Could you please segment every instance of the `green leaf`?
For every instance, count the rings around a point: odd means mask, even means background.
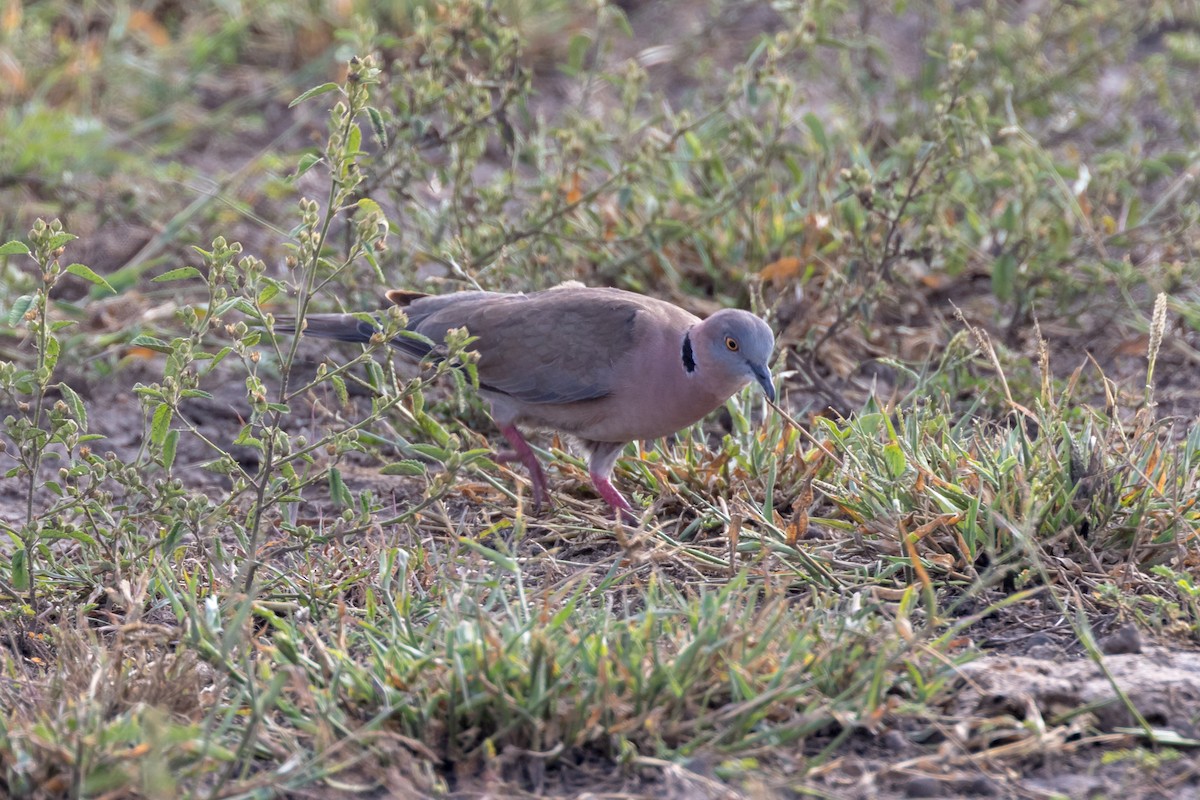
[[[173,413],[169,405],[165,403],[160,403],[153,414],[151,426],[151,442],[157,446],[161,447],[168,432]]]
[[[343,508],[353,504],[353,499],[349,491],[343,481],[339,470],[335,467],[331,467],[329,471],[329,484],[331,499],[336,507]]]
[[[177,519],[164,537],[161,547],[162,551],[168,553],[173,551],[176,547],[185,529],[183,522]]]
[[[188,266],[170,270],[156,277],[152,278],[152,282],[166,282],[180,280],[190,278],[204,278],[203,274],[196,268],[191,266]]]
[[[357,125],[352,125],[349,130],[344,151],[345,155],[352,157],[361,154],[361,141],[362,135],[361,128]]]
[[[1010,252],[1005,252],[995,260],[992,269],[992,290],[997,299],[1003,302],[1007,302],[1013,297],[1016,268],[1016,257]]]
[[[1004,211],[1001,217],[1000,226],[1002,229],[1010,233],[1015,233],[1017,228],[1017,215],[1016,204],[1012,202],[1007,203]]]
[[[864,433],[869,436],[874,436],[884,425],[885,420],[884,415],[877,412],[861,413],[858,419],[859,426]],[[840,437],[844,440],[846,437]]]
[[[895,478],[899,478],[904,472],[907,466],[907,462],[903,451],[899,444],[892,442],[884,447],[884,460],[890,477]]]
[[[53,538],[60,539],[66,539],[76,541],[89,546],[96,546],[97,542],[93,537],[82,531],[75,530],[68,532],[57,532]]]
[[[173,429],[168,431],[163,441],[162,464],[165,470],[169,472],[171,469],[176,456],[179,434],[178,430]]]
[[[206,376],[213,371],[230,352],[232,352],[232,347],[226,346],[214,354],[208,354],[210,359],[210,364],[201,372],[202,376]],[[196,397],[203,396],[211,399],[211,395],[204,393],[191,395],[186,393],[190,390],[183,390],[183,396],[188,397]],[[197,355],[198,360],[200,355]]]
[[[65,232],[61,232],[48,238],[45,243],[46,248],[51,251],[55,250],[78,238],[76,235]]]
[[[26,550],[22,548],[13,553],[11,561],[11,581],[14,589],[20,591],[24,591],[28,589],[30,584],[27,560],[27,554]]]
[[[236,462],[229,458],[222,456],[202,463],[199,465],[201,469],[218,474],[233,474],[236,470]]]
[[[615,22],[625,36],[631,38],[633,37],[633,30],[623,9],[614,4],[605,6],[604,10],[611,20]]]
[[[450,438],[449,432],[435,419],[428,415],[422,415],[419,421],[423,430],[435,440],[439,446],[444,447],[449,444]]]
[[[67,405],[71,412],[72,417],[79,425],[80,432],[86,432],[88,423],[87,418],[86,408],[78,394],[70,386],[65,383],[60,382],[57,387],[62,396],[63,400]]]
[[[59,357],[61,345],[58,339],[54,337],[46,339],[44,365],[45,369],[51,372],[55,369]]]
[[[35,299],[33,295],[23,295],[17,298],[9,312],[7,320],[9,326],[16,326],[17,323],[22,320],[29,309],[33,304]]]
[[[386,130],[381,113],[374,107],[368,107],[366,111],[370,120],[372,129],[381,147],[386,150],[388,146],[388,139]]]
[[[587,33],[578,33],[571,38],[568,49],[567,66],[565,70],[568,74],[577,74],[582,68],[583,62],[592,43],[592,39]]]
[[[264,452],[264,446],[262,441],[251,434],[252,427],[246,424],[241,430],[235,439],[233,444],[251,447],[260,452]]]
[[[30,250],[23,242],[12,240],[0,245],[0,256],[19,255],[30,255]]]
[[[469,537],[460,537],[460,543],[500,568],[511,573],[516,573],[519,569],[518,563],[512,558],[482,544]]]
[[[278,285],[273,282],[265,285],[259,293],[256,299],[257,304],[264,305],[276,296],[280,290]]]
[[[143,334],[135,337],[129,342],[130,346],[141,347],[163,353],[170,354],[172,350],[171,346],[167,343],[153,336]]]
[[[414,443],[408,446],[415,452],[440,462],[444,462],[449,455],[449,450],[432,445],[418,443]]]
[[[256,318],[259,312],[248,302],[246,298],[238,296],[230,298],[216,306],[213,310],[213,315],[219,317],[224,315],[233,309],[237,309],[248,316]]]
[[[289,108],[293,107],[309,99],[329,92],[338,90],[340,88],[338,84],[333,82],[330,82],[311,88],[300,95],[289,103]]]
[[[387,475],[418,476],[424,475],[426,471],[425,465],[418,461],[406,459],[386,465],[380,470],[380,474]]]
[[[306,153],[300,159],[293,179],[301,177],[309,171],[316,165],[322,161],[322,157],[316,153]]]
[[[96,273],[90,268],[83,264],[75,263],[66,267],[66,272],[89,281],[94,284],[106,288],[110,293],[117,294],[117,291],[110,285],[106,279]]]
[[[626,212],[632,204],[633,198],[633,192],[631,188],[627,186],[623,186],[618,192],[617,198],[618,210],[622,212]]]
[[[813,112],[808,112],[802,118],[814,141],[820,148],[823,152],[828,153],[829,149],[827,136],[823,125],[818,117]]]

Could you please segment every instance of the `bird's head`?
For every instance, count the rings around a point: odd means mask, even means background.
[[[769,369],[769,363],[774,347],[774,336],[768,325],[758,317],[746,311],[724,308],[693,327],[689,333],[694,368],[723,384],[734,386],[734,391],[753,381],[757,382],[770,400],[775,401],[776,395]],[[688,353],[685,343],[684,363],[687,368]]]

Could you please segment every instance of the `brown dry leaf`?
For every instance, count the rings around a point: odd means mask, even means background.
[[[862,516],[855,510],[835,500],[833,502],[845,516],[853,522],[860,524],[862,524],[863,520]]]
[[[878,586],[872,586],[869,591],[872,599],[883,602],[898,602],[903,599],[907,590],[906,588],[902,588]]]
[[[704,469],[704,478],[707,485],[711,484],[711,481],[720,476],[721,471],[730,458],[730,454],[726,452],[721,454],[710,462]]]
[[[77,56],[68,66],[67,75],[74,77],[93,74],[97,71],[102,61],[103,49],[103,44],[99,36],[91,36],[80,46],[76,48]]]
[[[603,237],[605,241],[613,241],[616,237],[616,232],[621,219],[621,214],[618,208],[617,203],[614,199],[610,197],[601,202],[599,209],[604,226],[603,233]]]
[[[964,513],[958,512],[956,513],[947,513],[939,515],[932,520],[911,531],[909,535],[916,541],[921,540],[940,528],[956,525],[962,521],[965,517]]]
[[[918,276],[917,279],[924,287],[932,291],[940,291],[944,289],[952,283],[950,276],[940,273],[925,273]]]
[[[786,545],[794,547],[798,541],[806,535],[809,525],[809,516],[806,509],[801,509],[794,517],[794,522],[787,527],[786,536]]]
[[[126,354],[126,358],[149,360],[155,358],[160,354],[156,351],[148,348],[137,346],[129,348]]]
[[[147,742],[142,742],[121,752],[117,752],[112,755],[119,759],[135,759],[145,755],[151,751],[151,745]]]
[[[336,20],[340,22],[349,20],[353,16],[355,9],[355,4],[354,0],[333,0],[329,5],[329,9]]]
[[[25,72],[22,66],[8,50],[0,50],[0,94],[13,96],[18,95],[23,95],[27,87]]]
[[[740,538],[740,531],[744,521],[740,514],[735,513],[731,515],[730,522],[727,532],[727,539],[729,547],[730,561],[730,568],[733,569],[736,557],[737,549]]]
[[[67,780],[61,776],[55,776],[51,777],[39,787],[47,796],[53,796],[65,791],[68,786]]]
[[[814,497],[812,481],[816,470],[812,470],[806,479],[800,492],[792,506],[793,514],[793,522],[787,527],[787,545],[792,546],[806,535],[809,525],[809,519],[808,508],[812,505]]]
[[[566,202],[571,205],[579,202],[583,198],[581,175],[577,172],[571,176],[571,185],[566,191]]]
[[[932,582],[917,552],[914,539],[910,534],[908,527],[913,518],[911,514],[909,517],[901,519],[898,523],[900,538],[911,566],[914,571],[919,582],[925,591],[929,591],[932,586]]]
[[[498,496],[498,492],[489,484],[479,482],[459,483],[458,488],[466,499],[473,503],[478,503],[485,502]]]
[[[1144,356],[1148,350],[1149,340],[1149,334],[1140,334],[1124,340],[1118,343],[1113,350],[1113,355]]]
[[[301,27],[296,34],[295,41],[295,52],[306,60],[313,59],[330,46],[333,40],[333,29],[327,24],[323,22],[318,22],[314,25]]]
[[[2,13],[0,13],[0,31],[6,34],[15,32],[21,24],[23,17],[23,6],[21,0],[8,0]]]
[[[934,553],[927,556],[929,561],[948,570],[954,566],[955,562],[955,558],[953,555],[942,553]]]
[[[797,257],[783,257],[760,269],[760,276],[762,280],[781,281],[798,276],[803,268],[803,262]]]
[[[1092,214],[1092,206],[1085,193],[1080,193],[1077,197],[1077,201],[1080,207],[1081,213],[1085,219],[1090,218]]]
[[[144,10],[136,10],[131,14],[128,25],[131,31],[142,34],[154,47],[165,48],[171,44],[171,38],[169,32],[151,14]]]

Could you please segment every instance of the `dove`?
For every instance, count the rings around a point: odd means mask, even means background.
[[[520,460],[530,475],[536,512],[546,499],[546,478],[539,461],[520,428],[556,430],[578,441],[588,453],[589,476],[600,497],[626,519],[635,519],[632,506],[610,481],[616,461],[628,442],[665,437],[696,423],[752,381],[774,402],[776,394],[769,368],[775,337],[766,322],[745,310],[724,309],[702,319],[666,301],[615,288],[586,287],[574,281],[554,288],[525,294],[472,291],[433,295],[403,290],[388,291],[385,298],[405,311],[406,329],[430,340],[399,335],[388,342],[403,359],[413,362],[443,357],[447,331],[464,328],[476,339],[468,348],[477,352],[478,393],[489,403],[493,419],[514,452],[497,456],[497,461]],[[379,331],[374,325],[352,314],[309,314],[302,334],[365,344]],[[282,318],[275,325],[276,332],[295,332],[295,321]]]

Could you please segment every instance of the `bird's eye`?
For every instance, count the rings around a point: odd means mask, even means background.
[[[738,352],[739,346],[738,342],[734,338],[730,337],[726,337],[725,342],[727,349],[733,352]]]

